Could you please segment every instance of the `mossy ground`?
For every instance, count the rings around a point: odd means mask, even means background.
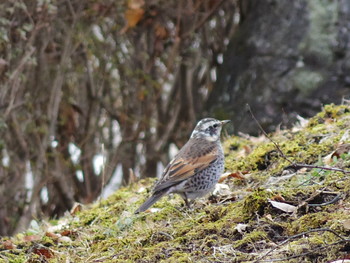
[[[134,211],[150,193],[139,189],[151,187],[153,180],[143,180],[126,188],[121,189],[106,200],[100,201],[73,215],[69,215],[55,223],[63,227],[54,229],[52,223],[41,223],[39,227],[9,238],[2,238],[0,242],[0,262],[254,262],[259,262],[275,260],[282,262],[328,262],[349,257],[350,243],[346,238],[350,233],[350,181],[347,174],[329,170],[303,168],[298,170],[286,167],[291,165],[289,161],[282,157],[272,142],[266,138],[238,137],[234,136],[225,140],[226,164],[227,171],[244,173],[245,180],[227,178],[223,183],[227,186],[225,192],[220,192],[208,199],[199,200],[190,211],[185,208],[181,199],[177,196],[165,197],[155,205],[159,210],[134,215]],[[350,170],[350,154],[342,149],[349,143],[350,111],[349,106],[326,105],[321,112],[307,122],[292,129],[274,133],[270,136],[279,146],[284,155],[292,162],[317,165],[327,165],[331,167]],[[269,199],[290,204],[297,208],[292,214],[271,206]]]

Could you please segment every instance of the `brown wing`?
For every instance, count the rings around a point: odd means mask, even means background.
[[[175,157],[168,165],[165,169],[160,180],[156,185],[153,192],[159,191],[174,185],[194,175],[216,161],[218,156],[218,149],[215,143],[210,143],[207,141],[204,142],[204,139],[196,139],[196,141],[189,141],[179,152]]]

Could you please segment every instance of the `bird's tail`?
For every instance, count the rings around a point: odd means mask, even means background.
[[[166,191],[160,191],[153,193],[153,195],[142,204],[135,212],[135,214],[137,214],[146,210],[156,202],[164,195],[166,194]]]

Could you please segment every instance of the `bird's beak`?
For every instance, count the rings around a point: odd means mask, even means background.
[[[228,123],[229,122],[231,121],[229,120],[225,120],[221,121],[221,124],[224,125]]]

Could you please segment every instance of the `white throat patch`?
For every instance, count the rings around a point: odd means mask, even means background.
[[[219,136],[218,135],[214,135],[212,136],[205,136],[204,138],[209,141],[213,142],[218,140],[219,138]]]

